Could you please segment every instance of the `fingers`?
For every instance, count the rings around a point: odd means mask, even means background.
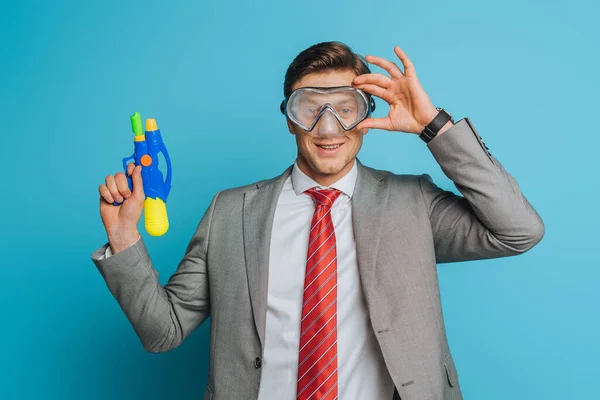
[[[105,184],[99,185],[99,191],[101,198],[110,203],[116,202],[120,203],[131,196],[131,191],[129,187],[126,175],[122,172],[118,172],[118,173],[114,175],[108,175],[105,180]],[[128,170],[130,169],[128,165]]]
[[[117,187],[115,176],[111,175],[108,175],[105,180],[105,184],[109,191],[112,198],[118,203],[122,202],[124,200]]]
[[[416,73],[414,67],[412,63],[406,55],[400,48],[399,46],[395,46],[394,49],[395,54],[398,56],[402,63],[404,67],[404,72],[405,76],[416,76]]]
[[[123,172],[120,172],[115,175],[115,180],[117,183],[117,188],[123,197],[127,199],[131,197],[131,191],[129,188],[129,183],[127,182],[127,178]]]
[[[135,167],[135,163],[131,162],[127,164],[127,175],[130,176],[131,176]]]
[[[394,63],[379,57],[369,55],[364,58],[370,63],[378,66],[382,68],[388,72],[392,78],[399,78],[403,77],[403,74],[399,67]]]
[[[362,84],[358,85],[354,85],[355,88],[360,89],[368,93],[383,99],[385,100],[385,97],[386,89],[383,88],[379,86],[371,84]]]
[[[139,165],[134,168],[132,176],[133,192],[134,195],[139,198],[145,198],[143,187],[143,183],[141,173],[142,167],[143,166]]]
[[[99,187],[100,198],[108,203],[112,203],[111,204],[115,201],[106,185],[102,183]]]
[[[137,166],[133,163],[127,164],[127,173],[131,175],[132,178],[133,192],[129,188],[127,177],[123,172],[119,172],[113,176],[114,175],[108,175],[105,180],[105,184],[101,184],[98,189],[101,201],[103,200],[111,204],[115,202],[120,203],[134,195],[139,199],[145,199],[141,174],[142,166]]]
[[[355,129],[359,129],[370,128],[386,130],[394,130],[389,117],[384,118],[368,118],[361,122]]]
[[[408,57],[399,46],[395,46],[394,51],[402,63],[404,69],[404,73],[395,63],[377,56],[373,56],[369,55],[365,57],[366,61],[370,63],[378,66],[382,68],[388,72],[392,78],[398,78],[403,76],[410,77],[416,76],[416,72],[413,64]]]
[[[115,176],[116,185],[119,192],[125,199],[129,198],[131,195],[131,191],[129,188],[128,181],[126,175],[122,172],[118,172]]]
[[[377,85],[383,88],[389,88],[393,83],[391,79],[381,74],[375,73],[366,73],[368,74],[357,75],[353,80],[353,85],[359,85],[366,84]]]

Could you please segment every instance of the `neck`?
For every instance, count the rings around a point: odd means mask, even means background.
[[[356,158],[351,159],[351,161],[345,165],[343,169],[335,173],[322,173],[316,170],[310,168],[306,162],[302,157],[298,157],[297,162],[299,169],[305,174],[320,185],[328,187],[334,183],[338,181],[350,172],[356,162]]]

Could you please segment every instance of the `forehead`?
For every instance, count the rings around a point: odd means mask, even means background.
[[[350,86],[356,74],[350,70],[344,70],[342,71],[332,71],[313,73],[306,75],[292,85],[292,90],[294,90],[303,87],[327,87],[346,86]]]

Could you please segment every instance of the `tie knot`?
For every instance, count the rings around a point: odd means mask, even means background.
[[[317,206],[324,206],[330,208],[341,193],[339,190],[331,188],[332,189],[318,189],[314,187],[307,190],[306,192],[312,197],[314,201]]]

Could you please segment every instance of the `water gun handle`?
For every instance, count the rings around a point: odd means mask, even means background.
[[[154,236],[161,236],[168,230],[169,224],[166,206],[166,202],[171,186],[171,178],[172,170],[170,157],[154,120],[151,120],[154,126],[147,127],[147,132],[150,132],[147,137],[154,146],[150,149],[156,161],[152,170],[150,179],[152,186],[146,194],[147,194],[144,206],[145,214],[145,224],[147,232]],[[163,153],[167,166],[167,172],[165,180],[163,182],[163,176],[156,167],[158,163],[158,154]],[[145,182],[143,187],[146,188]]]
[[[123,166],[125,174],[127,178],[128,184],[130,190],[133,191],[133,185],[131,177],[127,173],[127,165],[129,160],[134,160],[135,163],[135,152],[134,154],[130,156],[123,159]],[[113,202],[114,207],[115,206],[119,206],[124,202],[116,202],[117,201]]]

